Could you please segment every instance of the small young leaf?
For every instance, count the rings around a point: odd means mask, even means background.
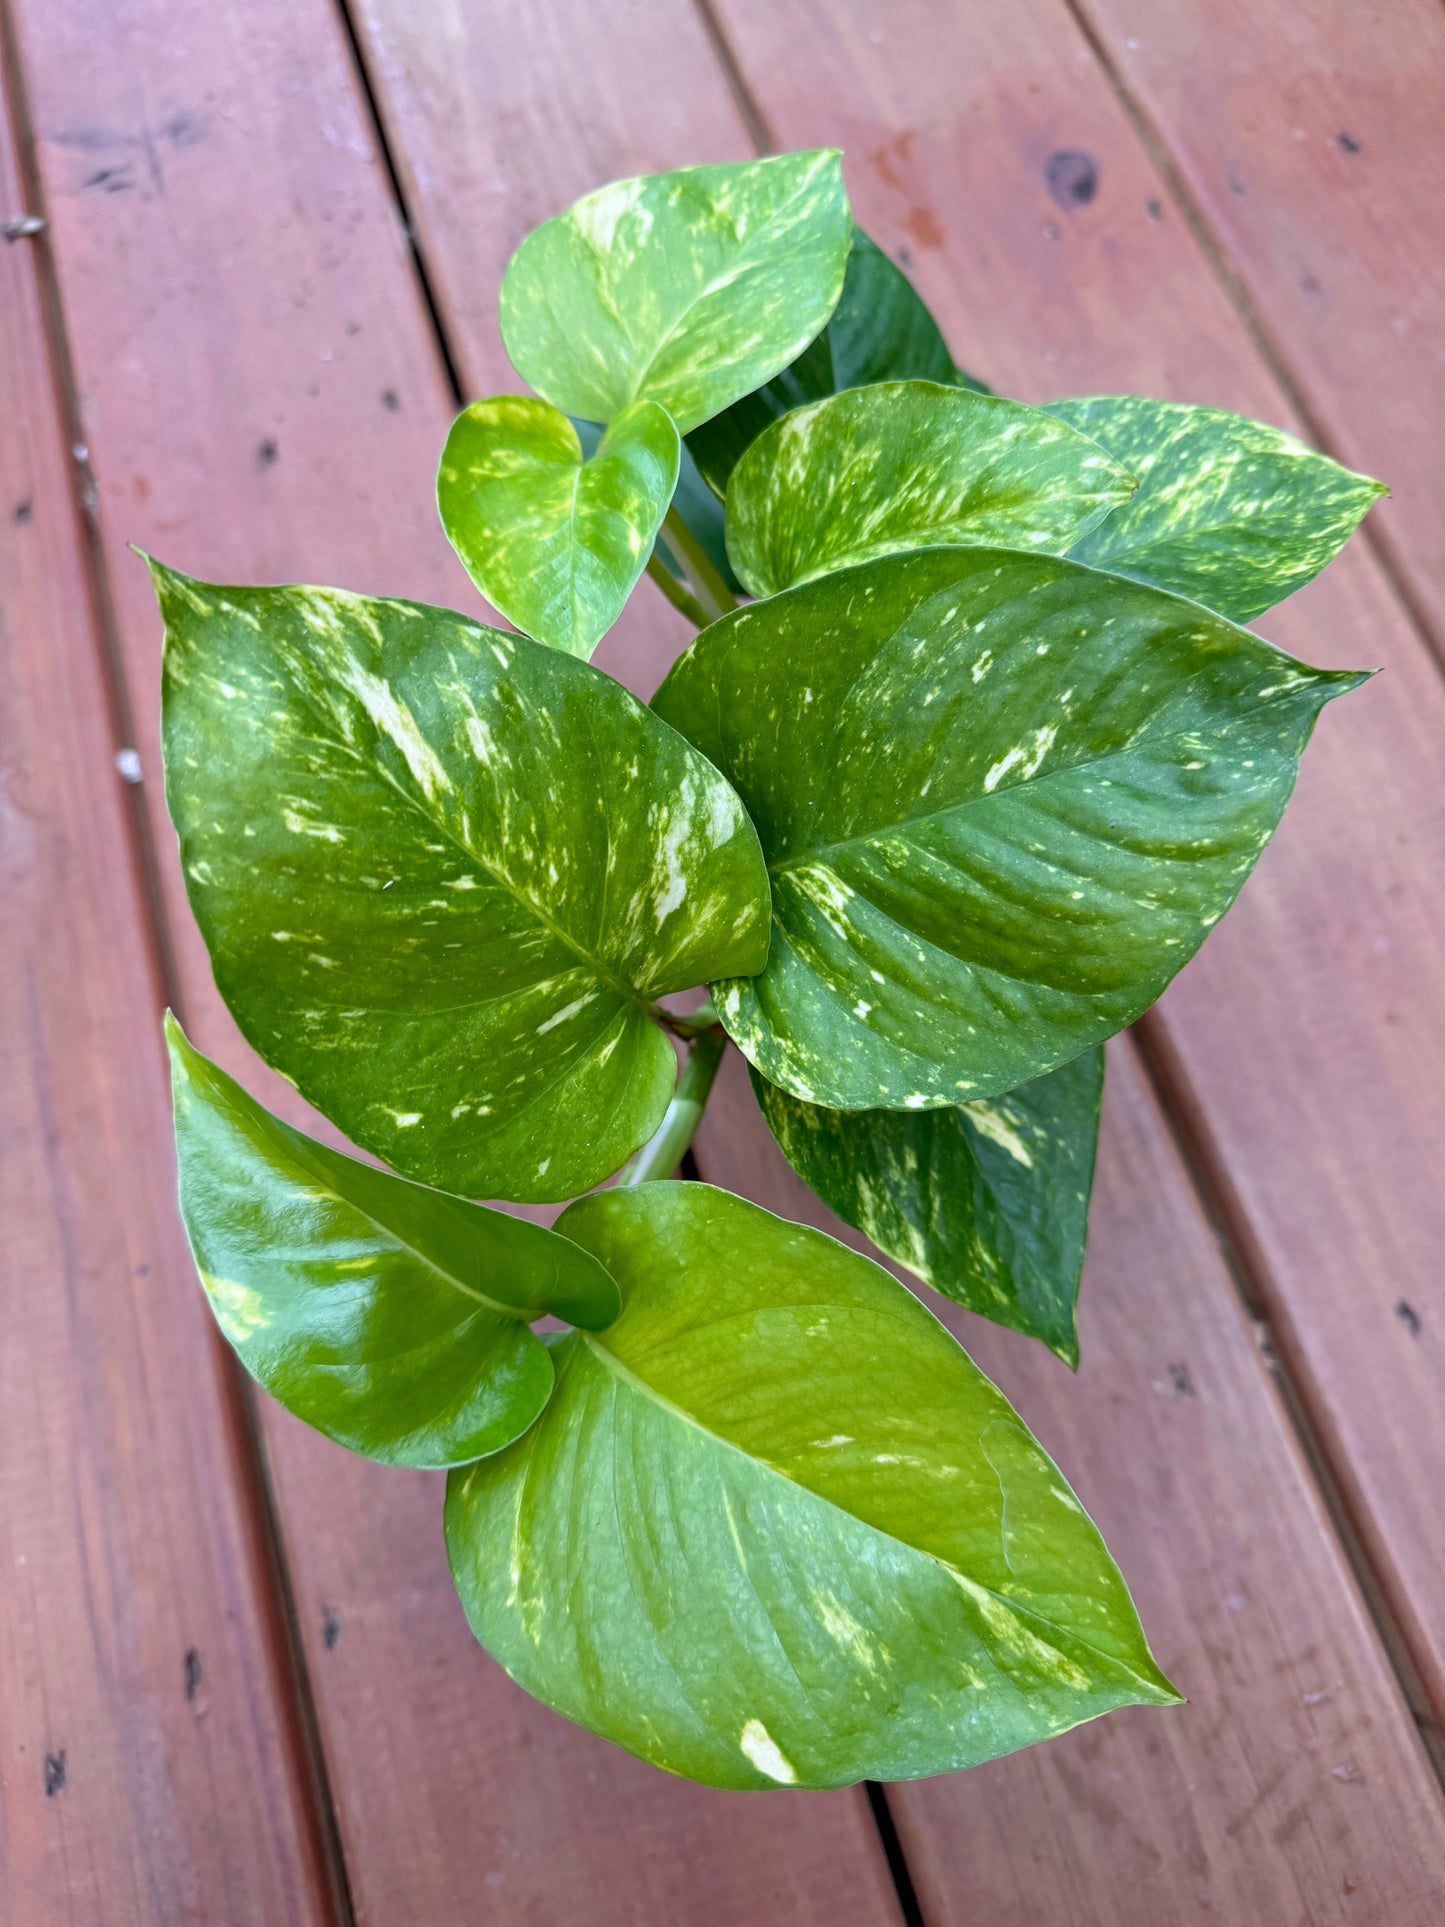
[[[718,972],[760,969],[768,946],[767,882],[755,834],[726,780],[615,681],[562,652],[431,607],[312,588],[215,588],[154,567],[167,633],[163,716],[167,793],[192,903],[225,998],[256,1049],[355,1140],[408,1175],[467,1195],[535,1200],[570,1197],[605,1178],[656,1129],[676,1082],[674,1047],[650,1019],[652,1000]]]
[[[763,1115],[790,1165],[831,1209],[940,1293],[993,1321],[1043,1341],[1070,1366],[1077,1366],[1076,1306],[1098,1132],[1105,1054],[1096,1047],[1048,1075],[991,1100],[920,1111],[836,1111],[807,1104],[750,1073]]]
[[[1133,1021],[1157,996],[1229,906],[1278,821],[1320,707],[1362,678],[1308,668],[1194,603],[1059,559],[1004,550],[953,547],[884,558],[792,589],[713,623],[675,665],[653,705],[733,780],[758,829],[772,879],[774,936],[764,972],[713,988],[722,1022],[765,1078],[804,1099],[833,1109],[921,1109],[995,1095],[1046,1073]]]
[[[559,1222],[620,1281],[624,1314],[604,1335],[569,1335],[554,1347],[558,1389],[526,1440],[449,1478],[445,1525],[452,1570],[474,1633],[521,1685],[558,1710],[664,1768],[723,1788],[822,1787],[948,1771],[1001,1755],[1125,1704],[1168,1704],[1178,1698],[1152,1660],[1123,1582],[1097,1533],[1045,1453],[949,1334],[887,1272],[832,1240],[702,1184],[652,1183],[580,1199]]]
[[[1140,478],[1135,496],[1069,551],[1078,560],[1188,596],[1241,623],[1250,621],[1312,579],[1336,555],[1385,486],[1342,467],[1277,429],[1224,411],[1126,396],[1073,399],[1049,404],[1049,410],[1091,436]]]
[[[200,1276],[218,1322],[251,1374],[296,1416],[359,1453],[388,1464],[439,1467],[468,1462],[505,1446],[525,1431],[546,1404],[553,1385],[551,1357],[526,1324],[548,1311],[594,1330],[610,1324],[621,1308],[616,1286],[596,1258],[555,1232],[390,1175],[342,1155],[281,1122],[192,1047],[168,1015],[182,1214]]]
[[[513,257],[501,285],[500,308],[502,336],[515,366],[538,393],[569,414],[607,423],[634,401],[650,398],[664,406],[684,433],[784,369],[824,325],[841,292],[851,226],[837,151],[820,150],[743,163],[698,167],[617,182],[591,193],[526,237]]]
[[[935,321],[905,275],[862,230],[854,226],[842,295],[824,331],[787,370],[688,435],[687,443],[705,480],[721,499],[725,495],[733,466],[767,425],[798,406],[845,389],[883,381],[918,379],[989,393],[976,379],[956,368]]]
[[[443,527],[476,585],[500,612],[528,635],[586,660],[620,613],[646,563],[677,482],[681,443],[667,411],[647,400],[620,413],[586,461],[575,428],[565,415],[537,399],[502,396],[474,403],[454,421],[441,459],[437,491]]]
[[[735,466],[727,491],[727,542],[734,569],[747,588],[759,597],[885,554],[943,544],[985,544],[1060,553],[1131,494],[1135,480],[1095,443],[1033,406],[927,382],[907,381],[851,389],[790,413],[764,431]]]

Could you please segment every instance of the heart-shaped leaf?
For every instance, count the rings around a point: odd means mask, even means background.
[[[706,1185],[655,1183],[580,1199],[558,1222],[619,1280],[624,1314],[604,1335],[569,1335],[554,1347],[558,1389],[526,1440],[449,1478],[445,1528],[453,1573],[475,1634],[521,1685],[558,1710],[666,1769],[723,1787],[821,1787],[947,1771],[998,1756],[1125,1704],[1170,1703],[1177,1697],[1152,1660],[1125,1587],[1099,1536],[1045,1453],[949,1334],[884,1270],[826,1237]]]
[[[254,1047],[355,1140],[411,1176],[469,1195],[540,1200],[570,1197],[608,1176],[656,1128],[676,1082],[674,1049],[649,1016],[656,996],[693,986],[718,969],[760,969],[768,943],[766,879],[754,831],[725,779],[615,681],[560,651],[426,606],[315,589],[215,588],[154,568],[167,630],[164,707],[167,795],[194,910],[225,998]]]
[[[1049,404],[1049,410],[1096,440],[1141,479],[1137,494],[1070,549],[1074,558],[1193,598],[1239,622],[1248,622],[1311,580],[1339,551],[1385,486],[1350,471],[1275,428],[1224,411],[1126,396],[1073,399]]]
[[[920,379],[989,393],[980,381],[956,368],[935,321],[905,275],[862,230],[854,226],[842,294],[826,328],[788,369],[689,434],[686,442],[702,474],[719,499],[725,495],[732,470],[743,453],[769,424],[795,407],[845,389],[883,381]]]
[[[975,543],[1060,553],[1131,494],[1135,480],[1096,444],[1043,411],[1017,402],[911,380],[851,389],[793,411],[761,433],[734,468],[727,495],[727,543],[734,569],[746,587],[759,597],[881,555],[942,544]]]
[[[472,404],[452,425],[441,460],[436,493],[444,529],[476,585],[496,608],[527,635],[586,660],[619,615],[648,558],[677,483],[680,442],[667,411],[652,401],[639,402],[619,414],[586,461],[576,429],[564,414],[534,398],[499,396]]]
[[[511,360],[531,386],[566,413],[607,423],[634,401],[652,398],[686,432],[785,368],[826,323],[842,288],[851,227],[838,152],[819,150],[742,163],[698,167],[617,182],[593,192],[526,236],[505,272],[500,295],[501,330]]]
[[[1076,1307],[1098,1133],[1105,1054],[1096,1047],[1055,1071],[992,1100],[920,1111],[838,1111],[807,1104],[750,1073],[763,1115],[789,1163],[825,1203],[884,1252],[947,1297],[992,1321],[1040,1339],[1070,1366],[1078,1366]]]
[[[465,1463],[505,1446],[527,1429],[548,1401],[553,1383],[551,1356],[526,1323],[549,1312],[594,1330],[611,1323],[621,1308],[616,1286],[597,1259],[554,1231],[411,1183],[342,1155],[278,1120],[189,1044],[173,1018],[167,1017],[182,1212],[200,1276],[218,1322],[251,1374],[295,1415],[358,1453],[389,1464],[437,1467]]]
[[[774,937],[764,972],[714,988],[727,1030],[769,1081],[829,1109],[925,1108],[1003,1093],[1054,1068],[1129,1023],[1153,1001],[1233,900],[1278,821],[1319,708],[1362,678],[1311,669],[1195,604],[1058,558],[961,547],[894,556],[806,584],[713,623],[676,664],[653,704],[733,780],[757,827],[772,878]]]

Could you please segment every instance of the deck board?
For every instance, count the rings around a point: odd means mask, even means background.
[[[1118,77],[1178,169],[1262,329],[1327,443],[1344,461],[1389,480],[1393,493],[1371,521],[1445,660],[1445,444],[1439,432],[1438,398],[1445,382],[1445,197],[1440,193],[1441,104],[1445,97],[1445,14],[1435,0],[1278,0],[1264,8],[1244,0],[1080,0]]]
[[[0,1221],[0,1553],[4,1605],[0,1668],[0,1914],[9,1927],[214,1920],[322,1923],[332,1918],[284,1638],[240,1427],[235,1369],[199,1297],[176,1209],[160,1016],[163,1000],[115,750],[75,514],[70,454],[53,398],[32,241],[0,248],[0,735]],[[0,117],[0,209],[23,207],[6,126]]]

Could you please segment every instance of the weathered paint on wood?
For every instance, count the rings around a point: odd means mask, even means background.
[[[31,240],[0,247],[0,758],[0,1506],[0,1915],[10,1927],[214,1920],[324,1922],[333,1918],[280,1617],[240,1420],[238,1382],[198,1292],[175,1209],[158,978],[77,534],[71,458],[54,400]],[[0,210],[25,206],[0,116]]]

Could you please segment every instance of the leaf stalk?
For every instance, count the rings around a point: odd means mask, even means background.
[[[619,1183],[629,1186],[670,1177],[690,1145],[701,1120],[728,1038],[721,1025],[715,1024],[698,1035],[690,1045],[683,1073],[659,1128],[625,1172]]]

